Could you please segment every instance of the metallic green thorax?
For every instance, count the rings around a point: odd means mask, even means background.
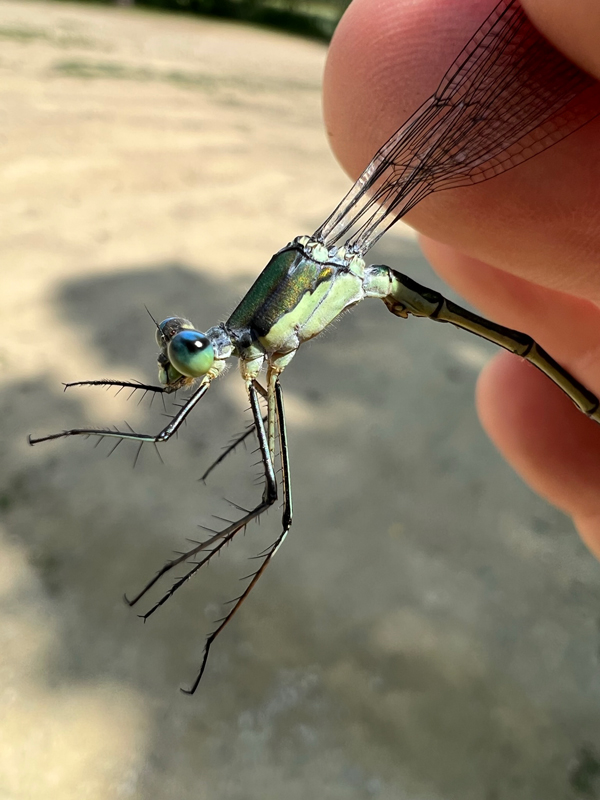
[[[319,334],[343,311],[363,299],[364,262],[359,258],[346,254],[344,250],[335,248],[329,251],[314,239],[304,236],[296,239],[273,257],[224,326],[242,360],[251,360],[261,355],[278,356],[292,353],[304,342]]]
[[[249,329],[258,337],[265,337],[273,326],[286,314],[294,310],[307,292],[313,293],[322,282],[332,279],[334,272],[333,265],[319,262],[307,257],[302,247],[298,245],[292,245],[274,255],[232,314],[226,324],[228,329],[233,330]]]

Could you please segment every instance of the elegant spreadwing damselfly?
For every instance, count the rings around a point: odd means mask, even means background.
[[[437,89],[380,149],[336,209],[312,235],[299,236],[275,254],[228,319],[202,333],[189,320],[172,315],[156,325],[160,386],[130,381],[106,380],[81,381],[66,386],[116,386],[143,392],[169,394],[184,388],[192,392],[166,426],[154,435],[129,430],[78,428],[29,439],[31,444],[75,435],[115,439],[115,447],[123,440],[159,445],[169,440],[187,419],[232,357],[238,358],[253,417],[253,425],[205,474],[252,431],[257,436],[264,476],[264,490],[253,509],[238,508],[239,518],[167,562],[139,593],[127,601],[135,606],[160,579],[179,565],[188,565],[185,574],[177,579],[143,616],[147,618],[238,535],[275,503],[281,489],[284,498],[280,534],[259,557],[258,567],[207,639],[199,672],[188,692],[194,693],[202,677],[213,643],[249,595],[288,533],[292,523],[290,474],[281,375],[302,343],[316,337],[343,312],[367,298],[379,298],[396,317],[421,316],[460,327],[522,357],[546,374],[589,417],[600,423],[600,401],[526,334],[496,324],[461,307],[388,266],[365,263],[366,253],[387,230],[430,193],[484,182],[532,158],[586,124],[600,112],[600,85],[561,55],[533,28],[516,0],[501,0],[472,36],[447,71]],[[276,474],[277,450],[281,465],[281,481]]]

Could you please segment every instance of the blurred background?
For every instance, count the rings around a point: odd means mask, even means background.
[[[287,31],[316,39],[329,40],[339,20],[351,0],[93,0],[94,4],[100,3],[117,6],[159,9],[170,12],[178,12],[240,21]]]
[[[245,506],[260,494],[252,447],[235,453],[204,486],[198,479],[223,446],[250,422],[242,383],[235,368],[213,386],[178,439],[162,448],[164,466],[147,447],[133,470],[136,446],[123,443],[108,460],[109,443],[69,439],[29,448],[25,437],[90,423],[156,431],[165,423],[161,406],[90,388],[63,392],[61,382],[106,377],[155,381],[155,332],[144,305],[159,319],[176,312],[206,329],[226,317],[273,253],[297,234],[312,232],[350,186],[328,149],[320,113],[320,86],[327,41],[344,3],[215,2],[110,4],[1,1],[0,6],[0,161],[2,290],[0,532],[0,798],[8,800],[118,799],[323,800],[571,800],[600,797],[600,571],[566,518],[533,495],[502,461],[479,428],[472,401],[475,376],[494,350],[475,338],[422,320],[399,321],[379,303],[365,303],[300,352],[284,375],[296,519],[291,535],[235,620],[217,642],[201,687],[192,699],[177,692],[197,673],[206,634],[255,562],[247,562],[279,533],[275,509],[143,625],[121,597],[138,589],[214,515],[231,516],[224,495]],[[427,284],[442,288],[420,255],[412,231],[398,225],[371,255]],[[188,12],[215,11],[219,18]]]

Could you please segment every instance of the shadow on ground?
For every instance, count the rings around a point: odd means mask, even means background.
[[[209,796],[224,798],[304,798],[313,788],[322,798],[444,798],[450,800],[599,797],[597,746],[600,742],[597,623],[600,589],[597,567],[562,516],[531,495],[501,462],[479,429],[471,400],[477,369],[491,351],[479,341],[426,322],[397,320],[374,302],[348,315],[326,336],[302,350],[282,380],[288,399],[296,522],[288,541],[237,618],[216,645],[203,685],[192,700],[176,693],[177,685],[194,676],[211,620],[221,615],[221,603],[237,593],[237,579],[250,571],[246,559],[270,543],[279,528],[275,510],[143,626],[121,601],[122,592],[136,590],[213,514],[230,514],[222,495],[244,504],[259,494],[250,452],[234,454],[207,488],[196,480],[222,445],[248,422],[243,401],[228,385],[239,380],[235,369],[213,387],[178,440],[164,448],[164,467],[148,448],[133,471],[135,449],[124,444],[106,461],[107,445],[71,440],[25,450],[24,435],[88,422],[85,395],[61,392],[60,374],[5,389],[0,399],[3,416],[14,421],[13,435],[3,449],[1,510],[10,541],[23,548],[37,575],[56,633],[33,670],[50,692],[97,684],[133,687],[144,699],[152,729],[136,790],[140,797],[197,797],[199,780]],[[64,285],[55,301],[60,314],[106,364],[152,380],[156,351],[144,303],[158,317],[180,312],[206,328],[227,316],[245,287],[213,279],[183,264],[159,264],[104,277],[88,277]],[[402,263],[417,280],[435,282],[409,243],[403,255],[380,249],[377,260]],[[161,407],[130,404],[136,427],[153,431],[162,425]]]

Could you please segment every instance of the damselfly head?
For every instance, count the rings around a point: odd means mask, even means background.
[[[161,349],[158,359],[159,371],[159,380],[163,385],[172,386],[182,386],[194,379],[200,378],[207,374],[213,365],[215,358],[214,348],[211,339],[205,334],[196,330],[190,321],[181,317],[169,317],[157,326],[156,335],[157,343]]]

